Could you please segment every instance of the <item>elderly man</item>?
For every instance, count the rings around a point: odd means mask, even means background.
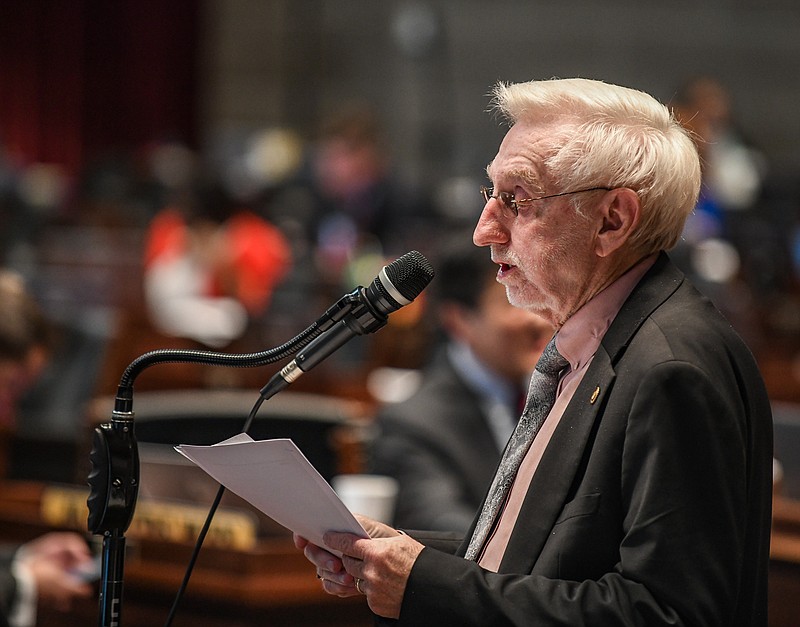
[[[489,247],[511,304],[542,314],[558,329],[532,376],[528,402],[475,522],[463,539],[441,533],[404,532],[364,519],[369,540],[339,533],[326,533],[324,548],[295,540],[315,566],[326,592],[342,596],[365,594],[372,612],[402,625],[705,625],[765,625],[771,493],[771,417],[767,395],[752,355],[722,316],[672,264],[664,252],[674,245],[697,198],[700,181],[699,157],[689,137],[664,106],[642,92],[588,80],[570,79],[497,86],[494,103],[512,124],[488,170],[492,188],[483,190],[486,204],[474,234],[475,244]]]

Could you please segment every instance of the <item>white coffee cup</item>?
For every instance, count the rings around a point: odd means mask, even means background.
[[[387,524],[391,524],[393,517],[398,488],[397,481],[393,478],[387,476],[363,474],[345,474],[332,477],[331,484],[334,490],[351,512],[361,514]]]

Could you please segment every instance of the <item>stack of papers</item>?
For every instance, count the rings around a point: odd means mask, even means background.
[[[202,469],[227,489],[244,499],[281,525],[319,546],[325,546],[322,537],[326,531],[349,532],[365,538],[369,536],[331,487],[290,439],[279,439],[256,441],[243,433],[211,446],[179,445],[174,448]]]

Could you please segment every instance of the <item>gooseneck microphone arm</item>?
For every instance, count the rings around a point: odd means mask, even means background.
[[[274,377],[260,392],[262,402],[280,391],[298,376],[318,363],[354,336],[373,332],[386,324],[388,314],[413,301],[433,278],[433,269],[422,254],[412,251],[383,268],[368,288],[359,287],[342,297],[314,323],[290,341],[276,348],[254,353],[230,354],[201,350],[161,349],[145,353],[129,364],[120,380],[110,422],[95,428],[90,456],[91,469],[88,479],[90,493],[87,500],[89,532],[103,536],[99,626],[104,627],[121,627],[125,542],[125,533],[133,517],[139,486],[139,458],[134,428],[133,388],[136,377],[145,369],[157,364],[170,363],[193,363],[243,368],[263,366],[283,359],[300,351],[299,357]],[[280,374],[290,367],[299,373],[290,377]],[[246,423],[245,433],[252,420],[253,414]]]
[[[115,411],[123,414],[132,411],[133,384],[136,378],[143,370],[157,364],[174,363],[194,363],[239,368],[259,367],[279,361],[293,354],[329,328],[347,316],[359,302],[358,289],[342,297],[315,322],[290,341],[276,348],[254,353],[233,354],[191,349],[158,349],[141,355],[128,365],[121,377],[115,402]]]

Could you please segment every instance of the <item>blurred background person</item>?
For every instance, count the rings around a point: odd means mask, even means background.
[[[763,156],[745,137],[734,117],[731,94],[722,82],[713,77],[703,75],[690,78],[677,90],[673,103],[675,112],[682,124],[693,131],[699,137],[698,148],[703,158],[704,178],[703,200],[716,207],[715,211],[731,212],[752,209],[758,200],[767,171],[767,165]]]
[[[758,315],[758,302],[782,282],[780,267],[788,264],[786,251],[766,209],[763,197],[768,171],[766,159],[746,137],[736,120],[730,90],[714,76],[698,75],[686,79],[676,91],[672,104],[677,119],[690,131],[701,156],[702,180],[700,195],[694,211],[687,219],[682,239],[675,251],[675,260],[702,291],[712,298],[753,349],[763,341]]]
[[[291,251],[288,241],[278,228],[256,214],[219,183],[194,190],[184,200],[172,203],[155,216],[147,231],[144,256],[144,287],[148,311],[153,325],[165,335],[188,338],[210,347],[226,346],[244,335],[250,322],[259,319],[267,309],[274,290],[290,269]]]
[[[404,182],[393,166],[382,126],[375,111],[367,105],[354,104],[341,108],[321,120],[319,135],[310,145],[307,168],[301,185],[307,186],[309,209],[292,208],[307,215],[309,236],[316,249],[317,265],[323,280],[336,284],[357,282],[382,266],[386,259],[398,257],[412,248],[422,248],[434,235],[430,227],[435,220],[433,205],[422,191]]]
[[[18,420],[18,402],[27,389],[33,384],[42,372],[49,358],[53,337],[52,332],[38,304],[28,292],[21,277],[16,273],[8,270],[0,269],[0,426],[12,432],[16,429]]]
[[[422,384],[414,394],[402,402],[386,405],[377,416],[377,435],[372,447],[370,464],[372,473],[394,477],[399,485],[394,524],[405,528],[466,530],[483,498],[503,449],[519,417],[531,371],[553,332],[551,325],[535,315],[510,305],[503,286],[496,281],[496,269],[485,251],[473,246],[465,235],[446,247],[437,263],[437,276],[434,284],[434,307],[441,329],[441,341],[438,349],[422,373]]]
[[[259,207],[260,214],[287,234],[295,254],[291,275],[278,291],[270,320],[271,338],[278,340],[275,331],[280,329],[285,337],[301,331],[298,322],[307,322],[306,313],[323,308],[356,285],[368,285],[384,265],[413,249],[432,257],[430,250],[439,235],[440,216],[429,191],[409,182],[393,161],[382,120],[373,106],[362,102],[336,104],[309,127],[300,166],[273,188],[262,190]],[[362,341],[349,343],[332,355],[316,373],[316,380],[339,394],[365,396],[364,381],[374,364],[398,367],[418,367],[423,360],[416,358],[417,348],[426,342],[417,328],[424,299],[392,316],[387,329]]]
[[[88,599],[93,593],[93,588],[82,573],[91,574],[93,561],[86,542],[79,534],[71,532],[49,532],[21,546],[0,546],[0,627],[34,627],[37,623],[37,604],[45,604],[60,612],[69,612],[75,599]]]
[[[60,611],[69,611],[73,599],[90,597],[93,588],[77,573],[82,570],[91,571],[92,558],[86,542],[79,534],[70,532],[51,532],[21,546],[0,545],[0,627],[31,627],[36,624],[37,603],[47,604]],[[41,373],[47,361],[51,346],[51,333],[38,304],[28,292],[21,278],[14,272],[0,269],[0,428],[12,435],[19,421],[24,419],[17,410],[17,401]],[[5,451],[0,451],[0,459],[5,459]],[[8,442],[9,438],[3,437],[2,442]]]

